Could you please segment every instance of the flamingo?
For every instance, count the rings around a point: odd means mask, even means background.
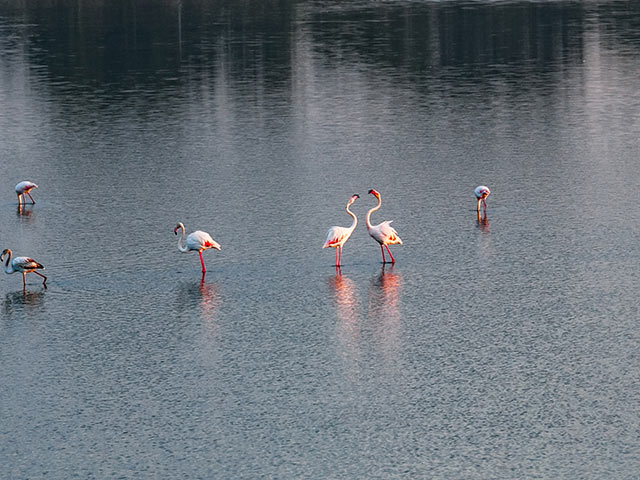
[[[481,202],[484,206],[485,212],[487,207],[486,199],[491,193],[490,189],[487,186],[481,185],[475,188],[474,193],[477,199],[477,211],[480,211]]]
[[[370,236],[380,244],[382,253],[383,263],[387,263],[385,257],[384,248],[386,248],[391,258],[391,263],[395,264],[395,260],[388,247],[388,245],[395,244],[403,244],[395,229],[389,225],[393,221],[386,221],[374,226],[371,225],[370,218],[371,214],[381,208],[381,196],[376,190],[372,189],[368,193],[373,195],[377,198],[378,202],[377,206],[368,211],[366,219],[367,228]]]
[[[32,204],[36,204],[30,193],[31,190],[39,187],[35,183],[28,181],[22,181],[15,186],[15,190],[18,196],[18,200],[19,204],[23,203],[25,194],[31,198]]]
[[[352,234],[356,227],[357,223],[357,218],[355,214],[348,209],[360,195],[354,194],[349,200],[346,206],[346,211],[353,219],[352,225],[349,227],[334,226],[329,229],[326,240],[322,248],[336,248],[336,267],[341,267],[341,260],[342,248]]]
[[[9,249],[4,249],[0,257],[0,262],[3,262],[3,269],[5,273],[10,274],[17,272],[21,272],[23,276],[23,289],[26,289],[26,273],[35,273],[44,279],[43,282],[44,287],[46,288],[47,277],[36,270],[39,269],[43,269],[46,267],[29,257],[16,257],[11,261],[12,251]],[[4,259],[6,254],[6,262]]]
[[[186,253],[190,251],[199,251],[202,267],[202,271],[203,275],[206,274],[206,269],[202,254],[203,251],[212,248],[219,250],[221,250],[221,246],[217,242],[213,240],[209,233],[197,230],[191,233],[186,237],[186,243],[185,240],[185,228],[182,223],[178,223],[174,230],[174,234],[178,235],[178,230],[182,229],[182,234],[178,241],[178,248],[181,252]]]

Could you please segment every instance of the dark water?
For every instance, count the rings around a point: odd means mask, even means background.
[[[640,8],[638,2],[598,1],[457,2],[185,1],[0,2],[0,246],[45,263],[49,289],[32,274],[24,293],[20,275],[0,275],[0,461],[4,478],[428,478],[433,479],[638,478],[640,438],[639,274]],[[364,213],[375,204],[369,188],[382,192],[383,205],[373,222],[392,219],[405,245],[392,247],[397,264],[382,266],[378,247],[364,229]],[[173,228],[177,222],[210,232],[223,249],[204,253],[209,273],[202,284],[198,255],[178,253]],[[341,274],[333,267],[334,251],[320,249],[329,226],[351,223],[343,208],[353,192],[362,195],[353,208],[361,222],[344,250]],[[13,185],[26,178],[38,183],[35,206],[18,210]],[[477,221],[473,190],[479,183],[491,186],[487,219]]]

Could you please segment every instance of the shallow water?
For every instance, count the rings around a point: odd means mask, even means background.
[[[639,366],[637,328],[640,252],[637,232],[640,135],[638,6],[627,2],[355,2],[347,5],[313,1],[268,3],[132,2],[120,7],[39,1],[24,7],[0,1],[0,187],[0,245],[44,263],[48,289],[32,274],[23,293],[20,275],[0,275],[0,463],[9,478],[635,478],[638,470]],[[376,204],[368,189],[381,191],[383,204],[372,221],[392,220],[405,245],[391,247],[397,264],[382,265],[378,246],[365,232],[365,213]],[[342,270],[334,268],[334,251],[320,249],[330,225],[351,223],[343,207],[354,192],[362,197],[352,207],[361,222],[344,249]],[[176,222],[211,233],[223,250],[204,252],[208,273],[201,282],[199,255],[177,252]],[[19,210],[12,186],[27,178],[39,184],[33,205]],[[492,187],[487,217],[477,221],[473,189],[481,183]]]

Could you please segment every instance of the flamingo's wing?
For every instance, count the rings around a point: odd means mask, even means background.
[[[385,221],[375,227],[378,238],[376,238],[380,243],[389,244],[402,244],[402,241],[398,235],[396,230],[390,225],[393,221]]]
[[[26,271],[38,269],[44,269],[44,266],[33,259],[29,257],[17,257],[12,260],[12,264],[15,270],[22,270]]]
[[[343,227],[335,226],[329,229],[326,240],[322,248],[335,247],[343,245],[350,236],[351,232],[349,229]]]
[[[24,193],[34,188],[37,188],[37,185],[35,183],[28,181],[23,181],[18,183],[15,187],[15,189],[17,193]]]
[[[207,232],[199,231],[195,231],[188,235],[186,239],[186,245],[188,249],[195,250],[199,250],[203,249],[214,248],[221,251],[221,247]]]

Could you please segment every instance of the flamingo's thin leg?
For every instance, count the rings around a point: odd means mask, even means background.
[[[340,246],[336,247],[336,255],[335,264],[336,266],[340,266],[339,261],[339,247]]]
[[[389,247],[386,244],[385,246],[388,252],[391,257],[392,261],[391,263],[394,264],[395,262],[395,260],[393,256],[390,251]]]
[[[22,203],[22,194],[18,194],[18,202],[20,206]]]
[[[29,192],[26,192],[27,194],[30,198],[32,202],[32,204],[35,204],[35,202],[33,198],[32,197]]]
[[[381,249],[383,261],[383,264],[386,263],[385,253],[384,252],[384,248],[382,244],[381,245]]]
[[[342,246],[338,247],[339,249],[339,254],[338,265],[341,266],[342,249]]]
[[[23,272],[23,290],[26,290],[26,274],[27,273]]]
[[[47,277],[44,275],[36,271],[32,272],[38,275],[44,279],[43,282],[43,284],[46,288],[46,285]]]
[[[202,254],[202,251],[199,251],[202,266],[202,270],[203,274],[206,273],[206,269]]]

